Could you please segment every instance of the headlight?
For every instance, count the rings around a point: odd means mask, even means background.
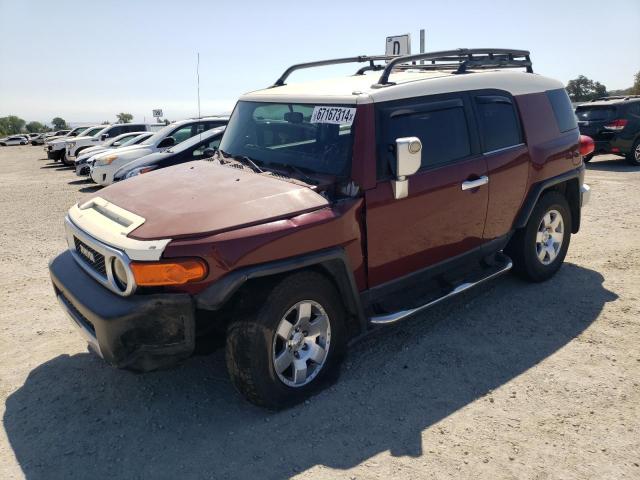
[[[146,166],[144,167],[139,167],[131,170],[125,174],[124,178],[130,178],[136,176],[140,174],[143,174],[155,169],[158,166]]]
[[[113,258],[113,270],[114,278],[119,288],[124,292],[127,288],[128,282],[128,278],[126,269],[122,261],[117,258]]]
[[[73,149],[71,148],[75,147],[76,143],[75,142],[72,142],[68,143],[68,145],[69,149]]]
[[[102,158],[96,160],[94,165],[99,166],[109,165],[118,158],[118,155],[112,155]]]

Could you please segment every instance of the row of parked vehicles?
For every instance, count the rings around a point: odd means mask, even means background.
[[[62,161],[78,163],[78,171],[105,185],[129,176],[70,208],[65,221],[68,249],[49,264],[56,297],[86,339],[92,351],[114,366],[142,371],[165,368],[190,356],[198,344],[218,335],[225,340],[227,367],[234,385],[250,402],[277,409],[300,401],[334,378],[353,341],[382,326],[394,323],[511,270],[533,283],[550,279],[562,265],[572,236],[581,229],[581,213],[590,196],[583,159],[594,151],[594,140],[580,134],[571,102],[561,82],[534,73],[528,51],[498,49],[465,49],[405,56],[364,56],[293,65],[270,87],[241,96],[231,116],[184,120],[150,133],[145,125],[128,125],[136,131],[123,132],[120,125],[93,127],[57,149]],[[345,63],[363,63],[353,76],[289,85],[286,78],[298,69]],[[161,169],[163,159],[177,156],[196,161]]]
[[[220,142],[228,117],[224,116],[213,116],[179,121],[169,125],[133,123],[89,126],[81,127],[72,130],[65,135],[47,141],[44,148],[48,158],[75,167],[76,175],[90,178],[95,182],[104,186],[141,174],[169,166],[213,156]]]

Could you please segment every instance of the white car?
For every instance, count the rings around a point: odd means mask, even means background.
[[[128,163],[149,154],[162,151],[210,129],[227,125],[229,116],[218,116],[178,121],[166,126],[140,145],[122,148],[115,152],[107,152],[97,155],[90,171],[90,175],[93,181],[101,185],[108,185],[112,183],[116,171]]]
[[[127,132],[155,131],[154,130],[163,126],[162,125],[154,124],[127,123],[125,124],[119,124],[103,125],[101,130],[92,134],[87,132],[82,136],[76,138],[66,143],[66,150],[62,158],[62,162],[66,165],[74,165],[75,159],[80,152],[92,146],[102,145],[108,140]]]
[[[27,145],[29,141],[26,136],[22,135],[14,135],[1,139],[0,140],[0,146],[21,145]]]
[[[135,132],[131,133],[126,133],[114,138],[113,140],[101,146],[91,147],[81,152],[76,158],[75,163],[76,175],[81,176],[89,176],[90,171],[90,167],[93,163],[96,156],[107,151],[111,152],[118,149],[130,146],[134,146],[140,144],[153,135],[153,132]],[[110,146],[106,144],[111,143]]]
[[[103,126],[95,126],[93,127],[87,126],[77,127],[69,131],[64,135],[45,139],[45,144],[44,149],[47,154],[47,158],[56,161],[61,160],[64,154],[67,142],[80,135],[85,135],[92,128],[98,128],[102,130]]]

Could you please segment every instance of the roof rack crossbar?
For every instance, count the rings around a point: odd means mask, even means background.
[[[468,67],[481,68],[493,67],[508,68],[524,67],[528,73],[533,73],[532,64],[530,58],[530,52],[526,50],[498,49],[485,48],[483,49],[462,49],[424,53],[395,57],[388,62],[378,82],[374,87],[388,86],[394,84],[388,80],[391,73],[399,65],[422,60],[431,60],[431,68],[438,67],[451,68],[457,64],[458,68],[457,73],[465,73]],[[411,68],[419,68],[425,65],[411,65]],[[437,62],[450,62],[443,65],[435,64]],[[523,58],[518,61],[518,57]]]
[[[397,58],[392,56],[357,56],[355,57],[349,57],[302,63],[293,65],[286,69],[284,72],[272,86],[273,87],[283,86],[287,78],[295,71],[303,69],[310,68],[332,65],[351,63],[356,63],[371,62],[369,67],[373,67],[373,61],[390,60]]]

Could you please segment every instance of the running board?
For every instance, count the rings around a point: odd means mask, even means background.
[[[504,263],[500,268],[474,282],[470,282],[462,283],[446,294],[421,306],[411,309],[399,311],[387,314],[372,316],[369,320],[370,323],[376,325],[382,325],[394,323],[435,305],[445,300],[468,290],[478,285],[509,271],[513,265],[511,259],[501,252],[497,257]]]

